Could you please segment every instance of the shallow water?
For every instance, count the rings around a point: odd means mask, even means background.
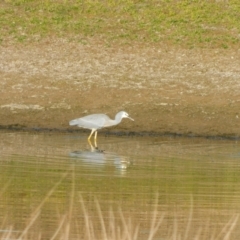
[[[1,173],[0,177],[1,191],[0,217],[1,221],[0,237],[8,239],[22,235],[27,239],[50,239],[54,237],[59,239],[133,239],[136,232],[136,239],[192,239],[196,236],[200,239],[239,239],[240,233],[240,220],[237,216],[240,212],[240,145],[239,141],[221,140],[214,140],[195,138],[153,137],[107,137],[100,133],[98,140],[98,151],[93,151],[86,140],[87,135],[80,133],[63,133],[11,132],[1,131],[0,152]],[[157,214],[155,224],[161,219],[155,232],[151,226],[154,221],[154,214]]]

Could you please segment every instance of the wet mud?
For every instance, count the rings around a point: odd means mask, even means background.
[[[233,49],[185,49],[174,46],[156,45],[142,46],[138,44],[130,45],[118,45],[106,46],[103,42],[99,42],[95,39],[89,39],[87,44],[72,42],[62,39],[49,39],[38,43],[0,46],[0,82],[1,86],[0,111],[0,126],[5,129],[54,130],[74,131],[78,128],[68,126],[69,120],[93,113],[104,113],[113,118],[118,111],[126,110],[135,122],[124,119],[121,124],[101,131],[106,134],[140,134],[156,135],[171,134],[179,136],[200,136],[238,138],[240,134],[239,120],[240,116],[239,108],[240,104],[240,57],[239,50]]]

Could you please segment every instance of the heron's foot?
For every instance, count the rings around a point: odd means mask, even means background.
[[[96,149],[95,147],[95,151],[99,153],[104,153],[105,151],[106,150],[102,150],[97,147]]]

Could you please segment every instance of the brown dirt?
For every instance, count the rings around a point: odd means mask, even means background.
[[[87,44],[72,42],[62,39],[50,39],[29,45],[8,45],[0,46],[0,76],[1,80],[0,117],[0,125],[4,127],[50,128],[65,129],[69,128],[68,123],[71,119],[93,113],[105,113],[112,117],[120,110],[125,110],[134,118],[135,122],[124,120],[121,124],[110,129],[112,131],[122,131],[168,133],[188,135],[215,136],[225,136],[238,137],[240,133],[240,50],[226,49],[186,49],[161,45],[142,46],[137,44],[133,46],[127,45],[120,45],[108,46],[101,42],[89,39]]]

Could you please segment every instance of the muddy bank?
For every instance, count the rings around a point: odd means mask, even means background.
[[[240,136],[239,112],[240,102],[240,52],[232,49],[185,49],[158,45],[146,46],[108,46],[91,38],[86,44],[72,42],[62,39],[50,39],[30,45],[5,45],[0,47],[0,80],[1,87],[0,110],[0,125],[5,128],[23,128],[72,129],[67,125],[71,119],[93,113],[105,113],[112,117],[120,110],[126,110],[136,122],[125,120],[119,125],[107,130],[111,132],[118,132],[153,133],[162,134],[167,133],[183,135],[204,136],[223,136],[236,137]]]

